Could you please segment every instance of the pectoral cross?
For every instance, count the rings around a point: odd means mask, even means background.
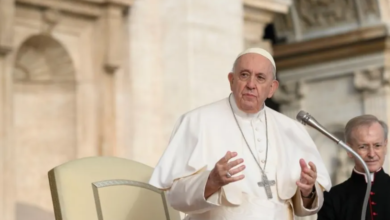
[[[258,182],[259,187],[264,187],[267,195],[268,199],[271,199],[272,197],[272,195],[271,186],[275,185],[275,181],[273,180],[268,180],[268,178],[264,172],[262,175],[262,182]]]

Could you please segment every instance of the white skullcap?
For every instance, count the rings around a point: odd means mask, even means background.
[[[245,54],[252,53],[261,55],[268,59],[272,64],[275,69],[276,72],[276,67],[275,62],[271,54],[267,51],[261,48],[249,48],[242,52],[237,56],[236,60],[240,57]]]

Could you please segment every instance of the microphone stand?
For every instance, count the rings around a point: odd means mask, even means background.
[[[364,168],[367,179],[367,186],[364,200],[362,209],[361,220],[365,220],[368,203],[372,183],[371,182],[371,178],[370,173],[366,164],[364,161],[358,154],[342,141],[329,132],[321,125],[311,116],[307,113],[303,111],[300,111],[297,116],[297,120],[301,122],[304,125],[308,125],[317,130],[329,138],[349,152],[358,160],[363,167]]]

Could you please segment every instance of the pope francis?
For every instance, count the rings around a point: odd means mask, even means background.
[[[323,204],[323,190],[329,190],[331,186],[330,178],[315,145],[303,125],[265,106],[265,100],[272,97],[279,84],[276,78],[276,67],[273,57],[262,48],[250,48],[239,54],[234,63],[232,71],[228,76],[232,93],[225,99],[200,107],[185,114],[178,120],[167,148],[156,166],[149,183],[156,187],[167,191],[167,199],[172,207],[186,214],[186,220],[282,220],[294,219],[294,216],[306,216],[316,214]]]

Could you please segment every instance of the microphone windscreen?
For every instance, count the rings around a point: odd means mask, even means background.
[[[296,119],[301,122],[307,122],[305,120],[306,116],[308,113],[304,111],[301,110],[298,114],[297,113]]]

